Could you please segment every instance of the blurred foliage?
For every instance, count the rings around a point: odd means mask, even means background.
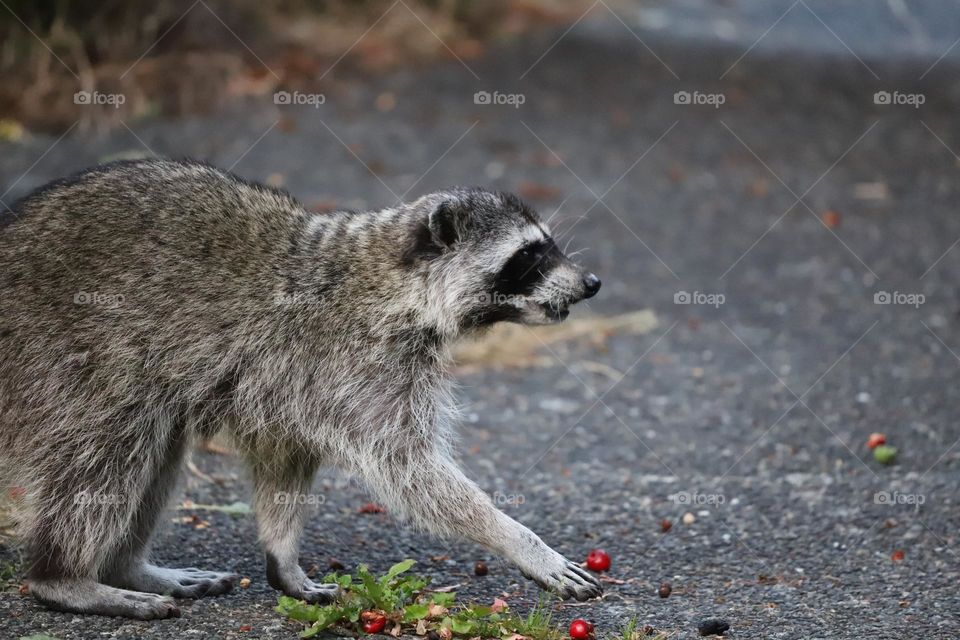
[[[465,59],[478,56],[489,39],[513,35],[542,24],[559,24],[577,18],[585,8],[584,0],[406,0],[402,6],[391,0],[132,0],[6,0],[6,9],[0,8],[0,71],[6,81],[0,85],[0,117],[23,123],[29,128],[63,130],[74,123],[116,126],[121,119],[156,114],[174,115],[208,110],[237,95],[263,95],[282,87],[307,89],[312,82],[351,79],[403,65],[415,65],[456,56]],[[77,110],[73,94],[78,91],[123,93],[123,108]],[[336,60],[336,73],[326,74]],[[424,37],[426,27],[436,35]]]

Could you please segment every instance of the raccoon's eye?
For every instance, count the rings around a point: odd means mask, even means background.
[[[498,293],[508,294],[529,294],[542,279],[550,267],[550,248],[544,241],[520,248],[504,265],[494,280],[494,287]]]

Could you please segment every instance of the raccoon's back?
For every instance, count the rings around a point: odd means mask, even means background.
[[[281,262],[302,209],[287,195],[247,183],[210,167],[195,163],[152,160],[107,165],[43,187],[18,203],[13,222],[0,228],[0,405],[14,378],[22,385],[30,374],[53,378],[74,365],[136,379],[142,371],[162,370],[185,379],[230,348],[230,341],[247,329],[244,325],[269,306],[271,288],[284,277]]]
[[[0,265],[5,276],[0,285],[5,297],[29,296],[46,310],[85,308],[83,297],[74,301],[75,293],[99,294],[85,310],[96,309],[98,299],[138,298],[137,306],[143,310],[178,297],[183,303],[212,301],[231,292],[243,296],[253,283],[261,288],[281,255],[301,209],[296,202],[284,194],[245,182],[208,166],[196,163],[153,160],[119,163],[96,168],[45,186],[25,198],[17,207],[14,221],[0,231]],[[160,297],[152,301],[143,297],[146,292]]]

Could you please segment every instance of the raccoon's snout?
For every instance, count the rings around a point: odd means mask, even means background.
[[[594,274],[588,272],[583,276],[582,281],[585,291],[584,299],[591,298],[597,294],[601,286],[601,279]]]

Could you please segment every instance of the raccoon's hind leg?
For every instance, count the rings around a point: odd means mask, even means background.
[[[229,592],[238,578],[235,574],[207,571],[194,568],[175,569],[160,567],[149,563],[147,559],[150,539],[157,522],[167,505],[171,491],[176,486],[187,441],[186,435],[182,435],[171,442],[150,484],[145,492],[135,515],[129,532],[111,558],[103,573],[103,583],[149,593],[168,595],[177,598],[196,598],[219,595]]]
[[[334,583],[329,584],[317,583],[309,579],[299,565],[300,540],[308,510],[306,505],[315,503],[310,493],[316,467],[313,461],[293,456],[283,456],[279,459],[251,454],[254,478],[254,509],[257,514],[259,537],[265,551],[267,580],[270,586],[289,596],[313,603],[325,603],[334,601],[339,595],[339,586]]]
[[[145,470],[154,464],[148,450],[136,450],[124,444],[125,433],[108,433],[88,429],[71,440],[68,432],[64,437],[32,440],[25,467],[37,480],[29,489],[33,515],[27,523],[24,538],[27,555],[27,585],[37,600],[51,609],[68,612],[148,619],[175,617],[181,613],[171,598],[122,589],[100,583],[101,568],[126,535],[147,479]]]

